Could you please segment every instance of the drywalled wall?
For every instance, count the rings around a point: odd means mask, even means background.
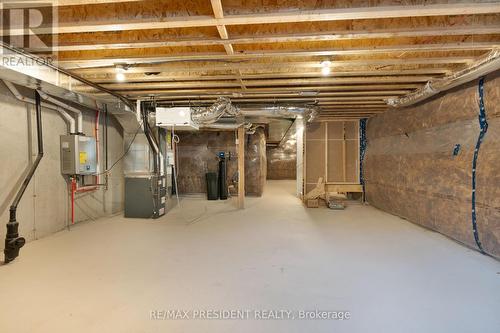
[[[392,110],[369,120],[367,126],[367,146],[365,162],[366,196],[372,205],[444,234],[477,249],[472,230],[472,164],[475,146],[480,132],[478,117],[479,111],[478,80],[437,96],[431,100],[411,107]],[[484,87],[484,98],[489,128],[479,151],[477,166],[476,212],[479,238],[486,252],[500,258],[500,72],[487,76]]]
[[[44,142],[44,155],[18,207],[17,215],[19,223],[20,234],[29,241],[43,237],[65,228],[70,220],[70,203],[67,183],[60,172],[60,147],[59,136],[67,133],[67,125],[57,112],[47,109],[42,109],[43,138]],[[6,230],[5,225],[9,219],[9,207],[37,153],[36,132],[36,124],[34,108],[16,100],[0,81],[0,189],[0,238],[3,243]],[[76,222],[92,219],[121,211],[123,206],[123,180],[120,162],[113,168],[109,181],[108,191],[101,190],[78,195],[75,216]],[[108,131],[109,157],[110,164],[118,159],[123,152],[122,130],[118,123],[110,116]],[[95,114],[91,112],[84,112],[84,132],[88,135],[92,135]],[[101,135],[105,132],[101,126]],[[104,149],[100,148],[103,155]]]
[[[179,193],[184,194],[207,193],[205,175],[208,172],[218,172],[218,152],[223,151],[227,153],[231,153],[232,157],[227,160],[227,178],[226,180],[228,185],[235,185],[235,194],[237,189],[237,173],[238,169],[237,158],[236,136],[235,131],[199,131],[195,132],[177,132],[180,139],[177,150],[178,166],[178,181]],[[262,151],[262,132],[256,132],[256,134],[246,136],[246,151],[245,156],[246,168],[246,192],[250,194],[258,194],[263,192],[263,183],[260,176],[258,178],[255,170],[248,172],[249,169],[260,169],[260,165],[265,166],[265,136],[263,144],[264,148]],[[264,154],[264,160],[259,156]],[[248,164],[253,162],[253,166]]]

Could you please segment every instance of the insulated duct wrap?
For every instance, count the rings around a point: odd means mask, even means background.
[[[439,93],[476,79],[487,74],[500,69],[500,49],[496,49],[483,56],[463,70],[458,71],[442,78],[433,79],[427,82],[425,86],[411,93],[399,98],[393,98],[385,100],[387,104],[393,107],[400,107],[412,105],[424,100]]]
[[[266,138],[266,136],[263,128],[259,127],[255,129],[255,134],[245,136],[246,141],[245,146],[245,195],[262,196],[267,176]]]
[[[246,116],[256,116],[280,118],[303,118],[305,121],[310,122],[319,114],[320,107],[315,105],[297,106],[291,105],[277,105],[275,106],[251,106],[247,107],[243,106],[241,108],[241,113]]]
[[[191,107],[191,117],[194,122],[200,125],[205,125],[212,124],[216,122],[225,115],[232,116],[236,116],[240,114],[239,109],[232,104],[229,98],[225,97],[219,97],[215,103],[208,107]]]

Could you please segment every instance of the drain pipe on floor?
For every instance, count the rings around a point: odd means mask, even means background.
[[[35,91],[36,124],[37,130],[38,153],[36,158],[25,178],[10,207],[10,216],[9,221],[7,224],[7,232],[5,240],[4,259],[4,265],[14,260],[19,254],[19,250],[25,245],[25,238],[19,236],[18,230],[19,224],[16,217],[18,205],[38,166],[43,156],[43,141],[41,109],[41,100],[39,92]]]

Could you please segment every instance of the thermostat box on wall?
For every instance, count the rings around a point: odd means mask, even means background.
[[[61,173],[68,175],[93,175],[97,173],[96,150],[96,143],[95,138],[82,135],[60,135],[61,151]]]
[[[172,127],[176,130],[198,130],[199,126],[192,121],[191,116],[191,109],[188,107],[173,107],[169,108],[165,107],[156,107],[156,126],[168,128],[172,128]]]

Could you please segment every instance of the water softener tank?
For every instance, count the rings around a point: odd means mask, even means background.
[[[226,200],[228,196],[226,178],[226,163],[225,152],[220,152],[218,153],[219,163],[219,175],[218,179],[219,195],[219,199],[224,200]]]

